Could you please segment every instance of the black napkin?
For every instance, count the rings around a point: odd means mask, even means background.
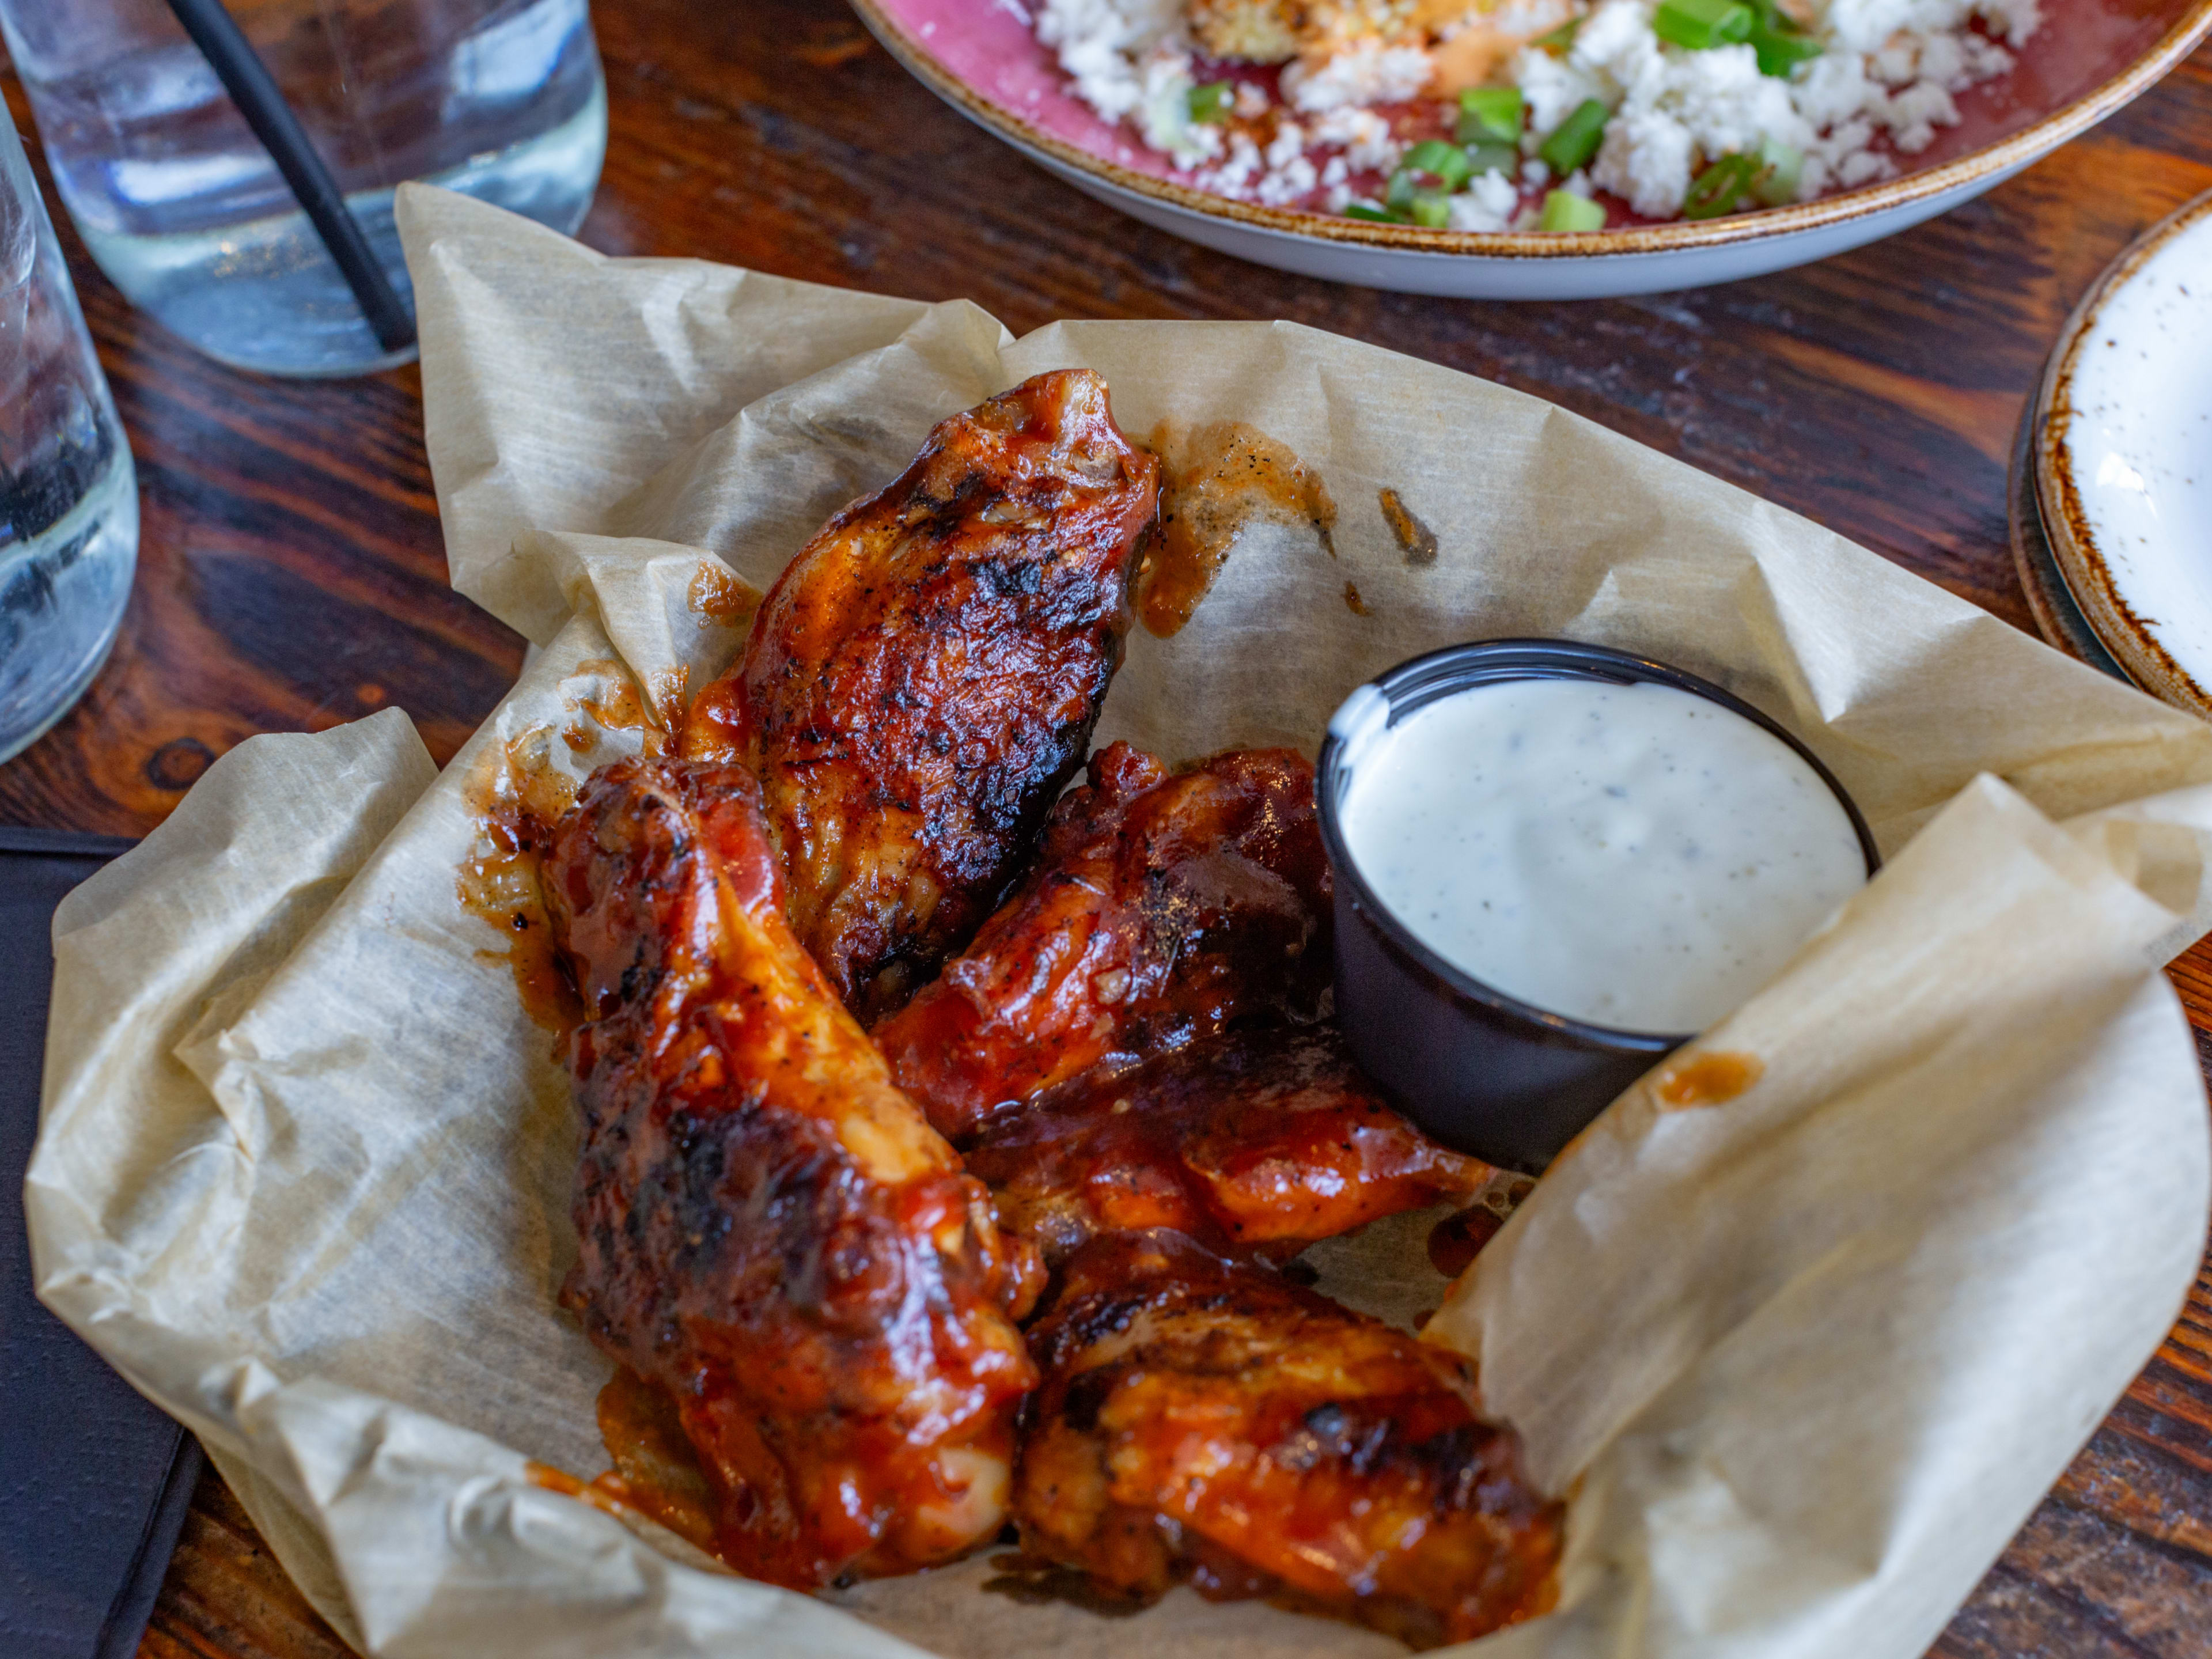
[[[202,1455],[191,1436],[132,1389],[33,1297],[21,1184],[35,1134],[52,970],[51,916],[63,896],[131,844],[124,841],[0,827],[0,1654],[9,1659],[129,1659],[136,1653],[191,1500]]]

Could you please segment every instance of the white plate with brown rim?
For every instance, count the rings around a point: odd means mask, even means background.
[[[1107,124],[1074,96],[1051,54],[1037,41],[1021,0],[850,0],[862,21],[911,73],[969,118],[1083,191],[1188,240],[1279,269],[1367,286],[1438,295],[1501,299],[1572,299],[1653,293],[1735,280],[1820,259],[1902,230],[1978,196],[2124,106],[2183,59],[2212,28],[2212,0],[2057,0],[2002,80],[1966,89],[1956,100],[1960,118],[1889,178],[1795,204],[1698,221],[1612,223],[1604,230],[1560,234],[1436,230],[1230,199],[1203,189],[1121,125]]]
[[[2110,266],[2073,313],[2052,356],[2038,398],[2034,447],[2038,505],[2057,568],[2097,637],[2134,682],[2172,704],[2212,719],[2212,191],[2154,226]]]

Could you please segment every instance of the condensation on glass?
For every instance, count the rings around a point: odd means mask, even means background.
[[[266,153],[161,0],[0,0],[0,29],[27,92],[58,192],[94,259],[131,300],[204,352],[240,367],[283,374],[344,374],[382,368],[412,354],[386,351]],[[605,85],[585,0],[230,0],[229,9],[278,82],[403,295],[409,291],[392,207],[396,185],[416,179],[468,193],[569,233],[582,221],[599,176],[607,134]]]

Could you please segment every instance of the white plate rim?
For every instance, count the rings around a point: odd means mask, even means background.
[[[2212,720],[2212,696],[2183,669],[2131,608],[2095,539],[2094,524],[2073,473],[2067,440],[2075,414],[2071,390],[2081,349],[2095,332],[2105,307],[2172,240],[2212,216],[2212,190],[2185,203],[2148,229],[2109,264],[2072,312],[2047,364],[2036,398],[2034,458],[2038,503],[2055,562],[2070,594],[2101,642],[2134,681],[2168,703]]]

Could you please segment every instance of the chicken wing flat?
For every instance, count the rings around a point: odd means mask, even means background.
[[[1087,370],[1048,373],[938,426],[909,469],[884,489],[842,510],[796,556],[765,598],[738,668],[702,694],[687,720],[682,751],[690,757],[743,760],[757,775],[785,872],[789,923],[847,1004],[869,1018],[897,1006],[970,935],[1003,893],[1043,815],[1083,757],[1127,633],[1131,555],[1155,515],[1158,465],[1115,428],[1104,382]]]
[[[1468,1639],[1549,1608],[1564,1514],[1526,1484],[1516,1436],[1480,1418],[1470,1368],[1456,1356],[1344,1309],[1261,1267],[1231,1265],[1171,1231],[1102,1236],[1068,1262],[1058,1301],[1030,1334],[1043,1380],[1026,1421],[1013,1505],[1026,1554],[1083,1571],[1097,1592],[1146,1601],[1185,1577],[1213,1598],[1265,1595],[1367,1623],[1420,1646]]]
[[[956,1143],[975,1133],[995,1111],[1103,1065],[1127,1064],[1221,1030],[1231,1019],[1255,1014],[1312,1013],[1329,976],[1330,876],[1318,829],[1311,764],[1293,750],[1231,750],[1180,773],[1120,742],[1091,757],[1087,782],[1057,803],[1035,869],[959,957],[874,1034],[898,1081]]]
[[[1309,1244],[1394,1213],[1477,1194],[1494,1172],[1489,1165],[1438,1146],[1393,1110],[1354,1066],[1334,1026],[1233,1030],[1177,1049],[1127,1071],[1061,1085],[991,1125],[965,1154],[968,1170],[993,1187],[1001,1226],[1032,1239],[1054,1267],[1098,1232],[1172,1227],[1223,1254],[1285,1261]]]
[[[793,1587],[908,1570],[954,1556],[1002,1524],[1017,1407],[1036,1376],[1014,1323],[1042,1279],[1030,1249],[998,1231],[985,1191],[906,1097],[780,915],[779,874],[750,775],[737,766],[638,757],[596,774],[553,831],[542,875],[549,914],[587,1015],[568,1045],[585,1128],[573,1208],[581,1252],[562,1295],[599,1346],[670,1400],[714,1499],[714,1548],[745,1574]]]

